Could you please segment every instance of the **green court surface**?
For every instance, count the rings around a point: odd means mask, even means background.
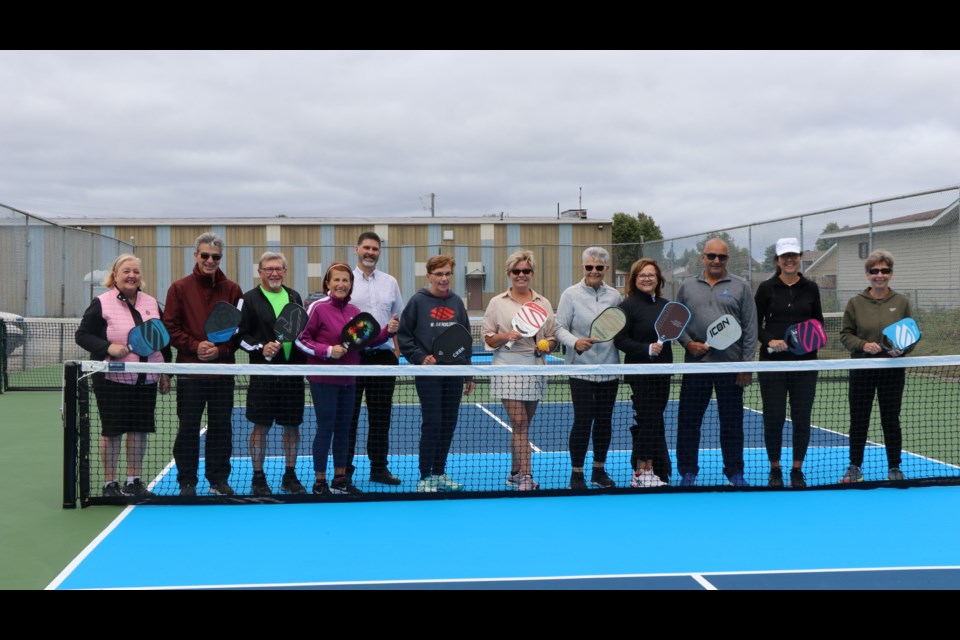
[[[121,507],[68,510],[62,509],[62,428],[60,418],[60,394],[52,392],[14,392],[0,395],[0,412],[4,444],[0,449],[0,540],[4,541],[0,553],[0,589],[42,589],[92,540],[119,514]]]

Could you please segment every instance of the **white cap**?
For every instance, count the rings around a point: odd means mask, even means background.
[[[801,254],[802,253],[799,242],[796,238],[780,238],[776,244],[776,256],[780,256],[789,253]]]

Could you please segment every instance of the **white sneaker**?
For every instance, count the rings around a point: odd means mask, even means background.
[[[444,473],[438,476],[434,476],[433,479],[435,483],[436,489],[439,492],[458,492],[464,490],[464,485],[457,482]]]
[[[669,483],[664,482],[654,473],[652,469],[647,469],[634,474],[631,480],[631,486],[634,488],[653,488],[665,486]]]
[[[517,487],[518,491],[528,491],[535,490],[539,489],[539,484],[535,481],[531,475],[523,475]]]

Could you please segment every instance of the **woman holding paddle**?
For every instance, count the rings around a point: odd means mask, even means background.
[[[669,398],[671,375],[632,375],[624,378],[631,385],[635,423],[630,429],[633,440],[631,466],[635,471],[630,485],[635,488],[654,488],[668,484],[672,469],[666,439],[663,415]],[[668,301],[661,296],[664,279],[657,262],[651,259],[640,259],[633,264],[626,286],[627,297],[620,305],[627,317],[627,328],[614,339],[614,345],[625,354],[625,364],[669,364],[673,363],[672,345],[662,343],[656,327],[657,321]]]
[[[294,344],[307,355],[307,364],[338,365],[358,365],[360,361],[359,349],[349,349],[343,337],[345,327],[368,328],[370,335],[363,347],[372,347],[384,343],[398,331],[399,323],[395,315],[382,330],[375,326],[376,320],[371,317],[361,325],[357,320],[360,310],[349,302],[354,280],[353,268],[344,263],[332,263],[324,276],[323,291],[329,296],[311,305],[307,325]],[[312,493],[318,495],[361,494],[360,489],[353,485],[345,470],[350,459],[349,434],[355,398],[355,378],[351,376],[308,376],[317,422],[317,431],[313,444],[315,479]],[[328,484],[326,470],[332,441],[334,463],[334,480]]]
[[[888,480],[895,481],[904,480],[904,475],[900,469],[902,444],[900,415],[906,370],[902,369],[859,369],[850,371],[849,392],[850,416],[850,465],[841,479],[841,483],[863,482],[862,466],[874,396],[878,402],[887,457]],[[884,347],[882,329],[912,316],[911,304],[907,297],[892,290],[888,285],[893,276],[894,258],[888,251],[875,250],[866,258],[865,267],[869,287],[848,301],[842,320],[841,341],[854,358],[878,358],[899,357],[913,348],[902,350]]]
[[[800,271],[801,249],[797,238],[780,238],[776,244],[776,270],[773,276],[759,285],[755,298],[758,316],[758,335],[760,347],[760,360],[773,362],[817,360],[817,349],[807,350],[800,344],[788,345],[785,339],[790,328],[813,320],[820,324],[812,329],[825,340],[820,294],[817,284],[804,277]],[[796,370],[788,372],[760,372],[758,376],[763,404],[764,434],[770,469],[768,476],[768,487],[784,487],[781,459],[783,433],[788,395],[793,433],[792,467],[790,473],[790,487],[803,488],[807,486],[802,467],[809,443],[811,430],[811,414],[816,392],[817,372]]]
[[[149,433],[155,432],[155,406],[157,393],[166,394],[169,390],[169,379],[167,375],[124,373],[109,373],[94,375],[94,391],[101,418],[102,430],[99,447],[104,476],[103,497],[147,497],[152,495],[140,478]],[[172,359],[169,345],[146,356],[137,356],[127,345],[131,329],[152,319],[162,319],[156,299],[140,290],[142,283],[141,260],[133,255],[123,254],[115,259],[102,284],[109,290],[95,298],[85,312],[75,336],[76,343],[91,353],[92,359],[125,362],[168,362]],[[126,482],[121,489],[117,476],[122,436],[126,432]]]
[[[558,303],[556,336],[566,348],[565,364],[619,364],[619,353],[612,342],[603,342],[589,337],[594,320],[609,307],[618,307],[622,297],[616,289],[604,283],[604,275],[609,267],[609,253],[601,247],[589,247],[582,254],[582,281],[564,290]],[[612,413],[619,383],[619,375],[588,375],[569,378],[574,414],[569,442],[572,470],[569,487],[575,490],[587,490],[584,472],[585,457],[592,432],[593,439],[593,464],[590,482],[603,489],[617,486],[605,471],[605,463],[612,436]]]
[[[469,318],[462,300],[450,288],[455,262],[450,256],[436,255],[427,260],[426,267],[429,286],[421,289],[409,299],[402,313],[398,341],[402,355],[413,365],[433,366],[440,364],[470,364],[472,353]],[[423,493],[462,491],[463,485],[453,480],[446,472],[446,463],[458,419],[461,396],[473,392],[473,381],[468,380],[464,391],[464,378],[460,376],[415,376],[415,385],[421,405],[422,419],[419,458],[420,479],[416,491]],[[454,349],[452,358],[442,357],[438,346],[446,341],[447,336],[466,333],[466,344]]]
[[[536,267],[533,251],[521,250],[510,255],[506,262],[506,270],[511,286],[506,292],[491,299],[484,316],[483,333],[486,350],[494,350],[492,365],[545,365],[544,355],[554,349],[557,343],[554,337],[554,314],[550,302],[530,287]],[[539,484],[533,479],[529,435],[529,427],[546,390],[546,378],[542,376],[494,376],[491,381],[491,396],[501,399],[512,425],[512,467],[505,484],[522,491],[539,489]],[[526,330],[524,334],[519,331],[518,326]]]

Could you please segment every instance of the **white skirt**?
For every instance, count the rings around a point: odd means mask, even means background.
[[[525,401],[541,401],[546,393],[547,378],[543,376],[492,376],[491,381],[491,396],[496,399],[509,399]],[[538,365],[543,363],[532,353],[518,353],[502,350],[498,350],[493,353],[492,365]]]

